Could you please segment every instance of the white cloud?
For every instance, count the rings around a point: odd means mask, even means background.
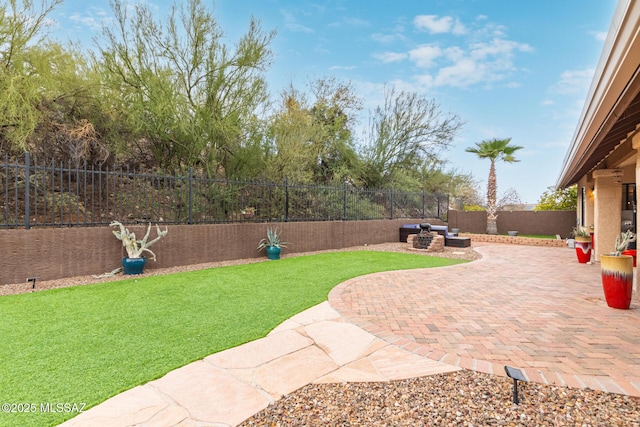
[[[532,49],[525,44],[503,39],[495,38],[488,42],[478,42],[470,44],[466,49],[459,46],[451,46],[444,49],[434,45],[423,45],[409,52],[409,57],[417,66],[425,69],[439,67],[435,73],[423,74],[416,77],[421,83],[430,86],[444,86],[465,87],[480,83],[489,83],[505,79],[509,75],[517,69],[513,61],[513,57],[516,52],[527,52]],[[516,82],[507,82],[507,87],[519,87]]]
[[[423,90],[432,88],[448,86],[464,88],[475,85],[491,86],[497,82],[508,88],[519,88],[521,83],[511,77],[523,68],[517,66],[516,59],[518,54],[531,52],[535,50],[528,44],[509,39],[506,27],[491,22],[484,16],[479,16],[467,27],[451,16],[419,15],[412,20],[416,29],[430,34],[428,43],[418,43],[404,51],[386,51],[372,56],[383,63],[391,63],[409,59],[419,71],[412,76],[412,84]],[[376,33],[371,37],[382,42],[393,42],[395,38]],[[464,35],[454,44],[448,34]],[[408,44],[409,40],[405,38],[404,43]]]
[[[605,41],[608,33],[605,31],[593,31],[588,34],[592,35],[597,41],[603,42]]]
[[[433,66],[435,60],[443,54],[442,49],[434,45],[426,44],[417,47],[409,52],[408,56],[416,65],[422,68],[429,68]]]
[[[285,23],[285,27],[293,32],[312,33],[316,32],[311,28],[297,23],[297,19],[295,18],[294,14],[286,10],[280,10],[280,13],[283,15]]]
[[[304,26],[299,24],[292,23],[289,23],[285,24],[286,28],[293,32],[314,33],[314,31],[312,28]]]
[[[365,20],[357,18],[346,18],[343,20],[346,25],[353,27],[366,27],[371,26],[369,22]]]
[[[101,28],[100,20],[92,16],[83,15],[75,13],[69,17],[70,21],[82,26],[90,28],[94,30],[97,30]]]
[[[453,62],[455,62],[464,58],[466,54],[464,50],[457,46],[451,46],[453,47],[446,48],[444,51],[446,58]]]
[[[295,20],[293,13],[283,9],[279,11],[282,15],[286,23],[287,22],[294,22]]]
[[[324,55],[329,55],[331,54],[331,50],[325,47],[318,45],[313,48],[313,51],[319,54]]]
[[[552,120],[559,122],[561,126],[566,127],[567,133],[572,133],[575,129],[575,124],[578,120],[582,111],[584,104],[584,98],[576,98],[569,100],[560,100],[560,102],[554,103],[552,107],[550,107],[549,116]],[[568,135],[567,140],[571,140],[571,135]]]
[[[428,74],[421,74],[416,76],[415,75],[415,79],[418,84],[419,85],[423,87],[430,87],[434,86],[434,78],[432,75]]]
[[[91,8],[84,14],[74,13],[68,17],[70,21],[81,26],[86,27],[94,31],[100,30],[105,22],[112,20],[110,19],[106,11],[100,8]]]
[[[491,57],[511,57],[515,51],[530,52],[533,50],[529,45],[499,38],[495,38],[488,43],[474,43],[470,45],[470,52],[472,57],[481,60]]]
[[[343,17],[340,21],[336,21],[329,24],[329,28],[352,27],[368,27],[371,25],[368,21],[357,18]]]
[[[450,66],[441,68],[433,80],[433,86],[452,86],[465,87],[482,81],[486,81],[486,70],[482,64],[475,61],[470,58],[463,58]]]
[[[462,35],[466,33],[468,31],[467,30],[457,19],[452,30],[452,33],[456,35]]]
[[[350,71],[356,69],[356,66],[332,66],[331,65],[330,70],[345,70]]]
[[[439,17],[436,15],[419,15],[414,18],[414,26],[419,30],[427,31],[432,34],[452,33],[456,35],[460,35],[465,33],[466,29],[463,24],[449,16]]]
[[[560,77],[560,80],[551,86],[550,92],[561,95],[586,94],[594,74],[594,69],[590,68],[580,70],[568,70],[563,72]]]
[[[375,33],[370,36],[372,40],[381,44],[390,44],[394,43],[398,41],[402,41],[406,40],[406,37],[400,33],[396,32],[396,33],[385,34],[381,33]]]
[[[373,54],[372,56],[377,59],[384,63],[388,63],[401,61],[405,59],[409,56],[405,53],[389,52],[383,52],[385,53]]]

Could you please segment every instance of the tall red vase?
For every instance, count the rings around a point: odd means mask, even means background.
[[[633,257],[625,255],[618,256],[606,255],[601,255],[601,269],[603,289],[608,307],[620,309],[628,309],[631,303],[633,286]]]
[[[588,263],[591,258],[591,237],[575,237],[575,249],[579,264],[580,263]]]

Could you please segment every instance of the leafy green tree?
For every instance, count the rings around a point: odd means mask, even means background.
[[[548,187],[546,191],[541,196],[534,210],[538,211],[577,210],[577,186],[574,185],[566,188],[558,189],[552,186]]]
[[[469,205],[465,204],[463,210],[466,211],[486,211],[486,208],[480,205],[476,204],[471,204]]]
[[[62,1],[44,1],[37,5],[29,0],[19,2],[12,0],[0,6],[0,97],[3,107],[0,111],[0,152],[16,155],[26,151],[42,159],[71,162],[77,166],[86,161],[95,163],[106,162],[111,152],[100,131],[93,123],[102,123],[103,113],[99,102],[100,78],[79,49],[73,45],[62,45],[51,40],[47,34],[48,16]],[[104,129],[111,129],[110,124],[105,124]]]
[[[313,172],[316,162],[316,156],[311,142],[315,137],[316,129],[313,124],[313,118],[304,106],[306,102],[304,95],[292,87],[282,93],[280,108],[272,120],[269,138],[271,142],[267,156],[267,171],[268,179],[282,182],[287,178],[296,183],[311,183],[313,179]]]
[[[256,141],[256,116],[266,105],[268,97],[264,74],[273,56],[268,46],[276,33],[264,33],[256,21],[252,20],[248,31],[231,51],[223,42],[224,37],[215,18],[205,8],[200,0],[190,0],[179,7],[173,6],[165,24],[156,20],[146,4],[138,4],[132,9],[117,0],[112,5],[116,19],[116,26],[103,28],[104,39],[100,45],[100,63],[104,70],[107,92],[117,114],[126,121],[128,133],[123,133],[120,143],[121,151],[126,152],[132,144],[149,153],[155,164],[174,169],[181,169],[187,166],[199,166],[211,175],[221,174],[226,176],[241,174],[245,163],[238,156],[246,155],[245,148],[252,154],[254,146],[245,146],[246,141]]]
[[[487,187],[487,204],[486,208],[487,214],[487,234],[497,234],[497,181],[495,167],[496,160],[511,163],[520,161],[513,156],[513,154],[524,147],[519,146],[509,145],[512,138],[498,139],[485,140],[475,144],[475,147],[466,148],[466,152],[474,153],[481,159],[489,159],[491,163],[490,168]]]
[[[366,188],[381,188],[389,185],[401,171],[417,168],[427,159],[437,158],[440,152],[448,147],[462,125],[458,116],[454,114],[444,115],[435,101],[412,92],[385,90],[384,105],[375,108],[370,121],[366,144],[362,152],[363,164],[360,178]]]
[[[353,142],[353,128],[356,118],[356,114],[361,108],[361,100],[355,95],[353,87],[349,84],[341,82],[334,78],[326,78],[317,80],[311,84],[311,90],[315,100],[314,104],[309,109],[315,130],[311,142],[314,153],[317,159],[314,166],[314,182],[327,184],[333,181],[341,182],[347,179],[353,179],[357,168],[358,158]]]
[[[429,193],[435,193],[448,194],[457,199],[464,199],[472,196],[476,191],[475,187],[476,185],[472,174],[468,174],[460,173],[456,168],[446,169],[447,162],[435,159],[429,159],[422,164],[418,171],[421,184],[421,189]]]
[[[109,115],[104,112],[100,97],[101,78],[96,69],[92,67],[85,56],[74,46],[63,47],[55,43],[47,43],[32,49],[30,59],[39,71],[39,79],[43,89],[37,108],[40,114],[38,123],[31,136],[26,142],[25,149],[41,159],[54,160],[79,166],[86,162],[94,164],[113,162],[113,149],[109,145],[107,136],[114,123],[110,121]]]
[[[356,174],[358,159],[353,143],[352,129],[360,102],[349,84],[339,82],[334,78],[324,78],[310,83],[310,92],[306,93],[291,87],[282,93],[278,109],[272,120],[270,138],[271,142],[269,176],[282,180],[287,177],[296,182],[326,184],[351,178]]]
[[[48,62],[46,53],[49,42],[46,37],[47,19],[52,10],[62,2],[62,0],[44,1],[37,7],[32,0],[9,0],[0,5],[0,102],[3,106],[0,110],[0,152],[21,152],[25,150],[28,141],[42,118],[41,106],[49,89],[55,86],[51,75],[56,62]]]

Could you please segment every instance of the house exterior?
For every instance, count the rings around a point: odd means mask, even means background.
[[[600,261],[600,255],[613,251],[616,236],[625,228],[633,228],[638,222],[636,206],[636,182],[640,181],[640,62],[640,0],[619,0],[592,83],[569,149],[564,160],[557,187],[561,189],[577,183],[578,191],[577,224],[587,227],[594,226],[595,260]]]

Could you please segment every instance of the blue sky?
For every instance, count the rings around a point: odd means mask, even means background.
[[[417,92],[439,102],[442,111],[457,113],[465,124],[444,156],[458,172],[472,173],[484,194],[489,167],[489,160],[481,160],[463,150],[485,139],[512,137],[512,143],[525,147],[517,153],[518,164],[497,164],[498,195],[513,187],[525,203],[535,203],[547,187],[554,185],[581,112],[616,4],[616,0],[400,0],[396,1],[346,0],[309,1],[299,0],[221,0],[209,3],[231,47],[247,31],[251,15],[260,20],[263,29],[278,31],[272,47],[276,56],[267,76],[274,100],[289,83],[301,89],[310,81],[329,76],[351,82],[369,110],[380,104],[385,85]],[[108,0],[85,2],[67,0],[52,16],[58,23],[54,35],[87,42],[111,14]],[[150,0],[162,17],[170,2]],[[362,120],[366,124],[366,109]]]

